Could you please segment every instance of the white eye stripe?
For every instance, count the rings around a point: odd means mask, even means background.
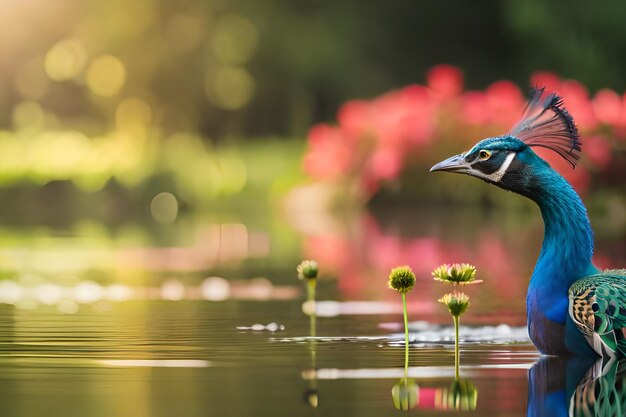
[[[516,155],[516,152],[510,152],[506,157],[504,161],[497,171],[490,174],[485,174],[477,170],[473,170],[473,175],[480,177],[495,183],[499,182],[506,173]]]
[[[506,157],[503,163],[497,171],[490,175],[490,178],[495,182],[499,182],[505,174],[512,162],[516,155],[516,153],[514,152],[510,152]]]

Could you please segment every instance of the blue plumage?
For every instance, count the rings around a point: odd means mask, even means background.
[[[594,327],[595,322],[603,320],[607,313],[599,310],[598,294],[611,290],[621,294],[617,298],[626,300],[626,288],[623,274],[603,274],[592,264],[593,246],[593,234],[584,204],[570,184],[533,151],[530,147],[543,147],[555,151],[575,167],[580,155],[581,143],[574,121],[563,105],[562,99],[555,94],[545,95],[543,88],[533,91],[522,120],[506,135],[482,140],[466,153],[454,156],[434,166],[430,171],[444,171],[468,174],[531,199],[539,206],[544,221],[545,233],[541,251],[531,278],[527,295],[527,316],[529,333],[533,342],[542,353],[558,355],[577,354],[588,355],[595,354],[613,357],[622,356],[622,352],[612,341],[616,339],[624,340],[625,332],[621,323],[626,323],[626,304],[604,303],[616,315],[624,314],[611,322],[611,327]],[[581,280],[591,275],[596,278]]]

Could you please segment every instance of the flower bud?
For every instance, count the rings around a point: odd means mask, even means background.
[[[298,278],[302,280],[305,279],[316,279],[318,274],[318,265],[316,261],[312,260],[304,260],[297,266]]]
[[[466,294],[462,293],[449,293],[442,296],[438,301],[443,304],[447,307],[452,316],[458,317],[465,313],[469,306],[470,305],[469,298]]]
[[[397,267],[391,270],[389,277],[388,286],[393,289],[403,294],[411,291],[414,286],[416,278],[413,272],[409,266],[400,266],[402,267]]]

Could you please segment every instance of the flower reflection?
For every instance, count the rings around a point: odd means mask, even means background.
[[[526,262],[517,255],[516,245],[524,240],[518,239],[509,243],[487,227],[483,227],[475,241],[475,245],[445,238],[433,234],[415,235],[397,233],[398,227],[393,222],[385,231],[376,218],[369,214],[361,214],[360,217],[355,216],[350,223],[342,228],[335,228],[334,232],[325,230],[307,237],[305,241],[305,256],[315,258],[338,277],[338,286],[345,298],[351,299],[378,298],[385,297],[391,299],[390,295],[380,291],[376,277],[383,275],[396,265],[405,264],[411,266],[417,278],[415,285],[417,294],[429,294],[434,287],[433,282],[430,278],[432,270],[435,266],[450,262],[472,259],[481,270],[487,283],[486,291],[498,290],[503,300],[517,300],[525,291],[525,270],[521,265]],[[430,298],[420,299],[420,310],[422,314],[436,314],[438,310],[437,303]],[[446,236],[445,230],[438,234]],[[446,227],[455,228],[454,223]],[[495,301],[489,299],[485,304]],[[427,230],[425,224],[423,230]]]
[[[399,410],[408,410],[413,408],[426,409],[431,409],[445,411],[451,410],[462,411],[471,411],[476,409],[478,400],[478,391],[471,380],[465,379],[454,379],[448,387],[431,387],[418,385],[414,379],[408,378],[409,379],[402,378],[392,387],[392,395],[394,407]]]
[[[392,387],[392,397],[395,408],[399,410],[408,410],[415,407],[418,403],[419,399],[419,387],[413,379],[402,378]]]
[[[463,379],[455,379],[451,384],[449,388],[442,391],[441,402],[441,409],[450,409],[466,411],[475,410],[477,405],[478,392],[471,380]]]

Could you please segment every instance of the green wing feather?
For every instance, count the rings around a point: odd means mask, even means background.
[[[570,309],[569,314],[579,329],[586,337],[591,346],[603,357],[606,353],[612,356],[626,357],[626,269],[608,270],[589,276],[575,282],[569,289]],[[602,347],[596,342],[598,336]]]

